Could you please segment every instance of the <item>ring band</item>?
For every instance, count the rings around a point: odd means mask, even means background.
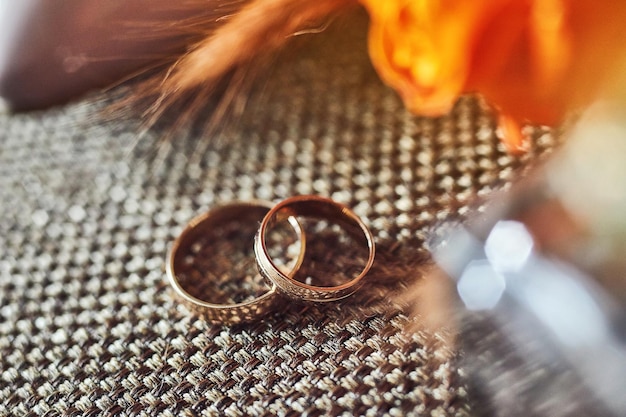
[[[255,237],[254,249],[257,261],[257,265],[262,276],[276,284],[280,292],[290,297],[307,301],[326,302],[342,299],[352,294],[360,287],[362,278],[366,275],[373,263],[375,255],[375,249],[374,238],[371,232],[358,216],[345,206],[327,198],[309,195],[291,197],[274,206],[265,216]],[[275,264],[268,252],[266,233],[278,222],[298,216],[327,220],[332,220],[344,228],[349,234],[358,239],[364,239],[368,252],[368,257],[364,267],[358,275],[346,283],[336,286],[316,286],[307,284],[294,279],[295,271],[291,274],[285,274]]]
[[[205,301],[194,296],[185,290],[181,284],[177,273],[183,265],[195,242],[209,231],[230,222],[252,221],[256,225],[272,207],[271,203],[262,201],[254,201],[252,202],[236,202],[218,207],[193,219],[174,242],[168,253],[166,263],[166,273],[170,283],[176,293],[191,310],[202,315],[211,321],[231,324],[251,320],[271,311],[277,298],[276,286],[273,282],[269,281],[270,286],[266,292],[259,296],[246,302],[227,304],[218,304]],[[294,218],[287,219],[295,232],[300,243],[300,254],[291,270],[287,272],[286,276],[294,274],[301,265],[304,254],[304,233],[300,225]]]

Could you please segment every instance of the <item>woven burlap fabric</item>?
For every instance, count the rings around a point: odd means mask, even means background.
[[[409,319],[394,307],[383,311],[367,309],[382,299],[393,307],[395,291],[421,277],[428,254],[423,244],[434,224],[474,213],[469,204],[512,182],[536,156],[553,147],[552,137],[537,130],[529,154],[508,156],[496,136],[494,122],[479,100],[465,97],[448,116],[436,119],[416,117],[406,112],[395,93],[381,84],[368,62],[362,24],[349,37],[344,22],[338,28],[316,36],[302,48],[279,58],[257,84],[242,114],[230,120],[230,128],[208,136],[199,128],[164,145],[160,140],[165,132],[156,127],[137,141],[138,120],[100,120],[100,96],[38,113],[0,115],[0,415],[461,415],[473,413],[457,357],[422,332],[404,330]],[[258,322],[233,326],[208,323],[179,304],[164,279],[164,261],[167,248],[190,219],[218,204],[255,198],[276,201],[297,194],[322,194],[350,206],[374,230],[379,250],[376,268],[360,296],[329,307],[289,306]]]

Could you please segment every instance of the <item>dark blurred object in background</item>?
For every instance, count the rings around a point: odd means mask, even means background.
[[[173,2],[162,0],[65,0],[60,2],[40,0],[0,0],[0,95],[13,110],[26,110],[42,108],[61,103],[90,90],[110,85],[144,68],[157,65],[171,58],[174,52],[183,50],[189,41],[199,35],[194,23],[214,21],[216,12],[212,3],[204,1]],[[221,8],[220,14],[228,13],[228,8]]]

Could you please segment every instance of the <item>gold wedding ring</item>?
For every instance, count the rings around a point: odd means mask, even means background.
[[[175,292],[190,309],[211,321],[225,323],[235,323],[252,320],[273,310],[278,297],[276,292],[277,286],[270,281],[266,292],[255,298],[244,302],[227,304],[221,304],[205,301],[189,293],[181,284],[180,275],[185,269],[190,257],[194,250],[194,245],[211,231],[230,223],[240,225],[246,222],[252,222],[255,227],[272,206],[269,202],[254,201],[252,202],[237,202],[218,207],[193,219],[174,242],[167,255],[166,268],[167,277]],[[300,268],[304,254],[304,238],[303,231],[298,222],[293,218],[287,220],[293,229],[299,242],[300,252],[292,267],[281,273],[287,276],[291,275]],[[250,243],[252,247],[252,236],[250,236]],[[199,279],[210,279],[205,276]]]
[[[375,255],[375,247],[373,235],[360,218],[345,206],[327,198],[311,195],[291,197],[274,206],[265,216],[255,237],[254,249],[259,270],[262,275],[277,286],[280,292],[291,298],[308,301],[325,302],[342,299],[354,293],[360,286],[362,280],[373,264]],[[368,254],[365,264],[358,274],[347,282],[334,286],[318,286],[298,281],[294,277],[295,272],[287,274],[280,269],[269,254],[267,238],[268,230],[278,223],[287,220],[300,217],[319,219],[337,224],[356,240],[364,243],[367,248]]]
[[[323,197],[308,195],[288,198],[274,206],[265,201],[237,202],[221,206],[193,219],[173,243],[167,255],[166,272],[169,281],[175,292],[188,308],[211,321],[230,324],[253,320],[274,310],[284,295],[292,299],[305,301],[326,302],[343,299],[356,291],[374,262],[375,248],[373,235],[360,218],[344,205]],[[351,263],[347,281],[340,284],[316,285],[296,279],[296,275],[303,265],[307,248],[306,237],[311,235],[300,222],[312,220],[324,221],[333,232],[337,228],[349,238],[350,245],[363,245],[367,252],[363,266],[349,255],[327,251],[325,235],[316,235],[322,243],[324,259],[349,257]],[[247,226],[254,226],[251,234],[244,237],[246,248],[251,253],[253,249],[258,272],[267,286],[266,291],[255,297],[245,291],[249,287],[241,288],[247,297],[246,301],[238,302],[232,297],[225,303],[210,302],[189,291],[189,281],[210,288],[212,295],[221,295],[218,284],[224,284],[224,280],[239,289],[239,281],[231,280],[243,272],[238,269],[240,261],[229,251],[225,254],[215,250],[212,233],[223,233],[215,239],[231,239],[233,231]],[[225,260],[231,269],[221,276],[212,271],[205,258]],[[286,225],[295,233],[295,240],[290,241],[280,227]],[[276,253],[276,231],[280,240],[279,249],[283,252]],[[298,253],[291,250],[297,242]],[[244,252],[243,257],[251,257],[248,252]],[[195,263],[199,257],[200,268]],[[316,228],[313,234],[321,232]],[[313,267],[320,265],[312,263]],[[250,277],[246,271],[245,277]]]

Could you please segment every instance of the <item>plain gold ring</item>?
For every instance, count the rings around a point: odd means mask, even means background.
[[[177,272],[190,252],[193,244],[211,229],[219,227],[228,222],[260,222],[263,217],[272,207],[271,203],[263,201],[253,201],[251,202],[236,202],[218,207],[193,219],[173,243],[167,254],[166,265],[166,275],[174,291],[187,307],[210,321],[231,324],[253,320],[273,310],[278,298],[282,298],[277,293],[277,287],[273,282],[268,281],[268,290],[256,298],[245,302],[228,304],[217,304],[202,300],[192,295],[181,285]],[[288,220],[295,232],[300,244],[300,253],[293,266],[286,274],[288,276],[294,274],[301,265],[304,254],[304,233],[300,225],[294,218]],[[254,244],[250,240],[250,245]]]

